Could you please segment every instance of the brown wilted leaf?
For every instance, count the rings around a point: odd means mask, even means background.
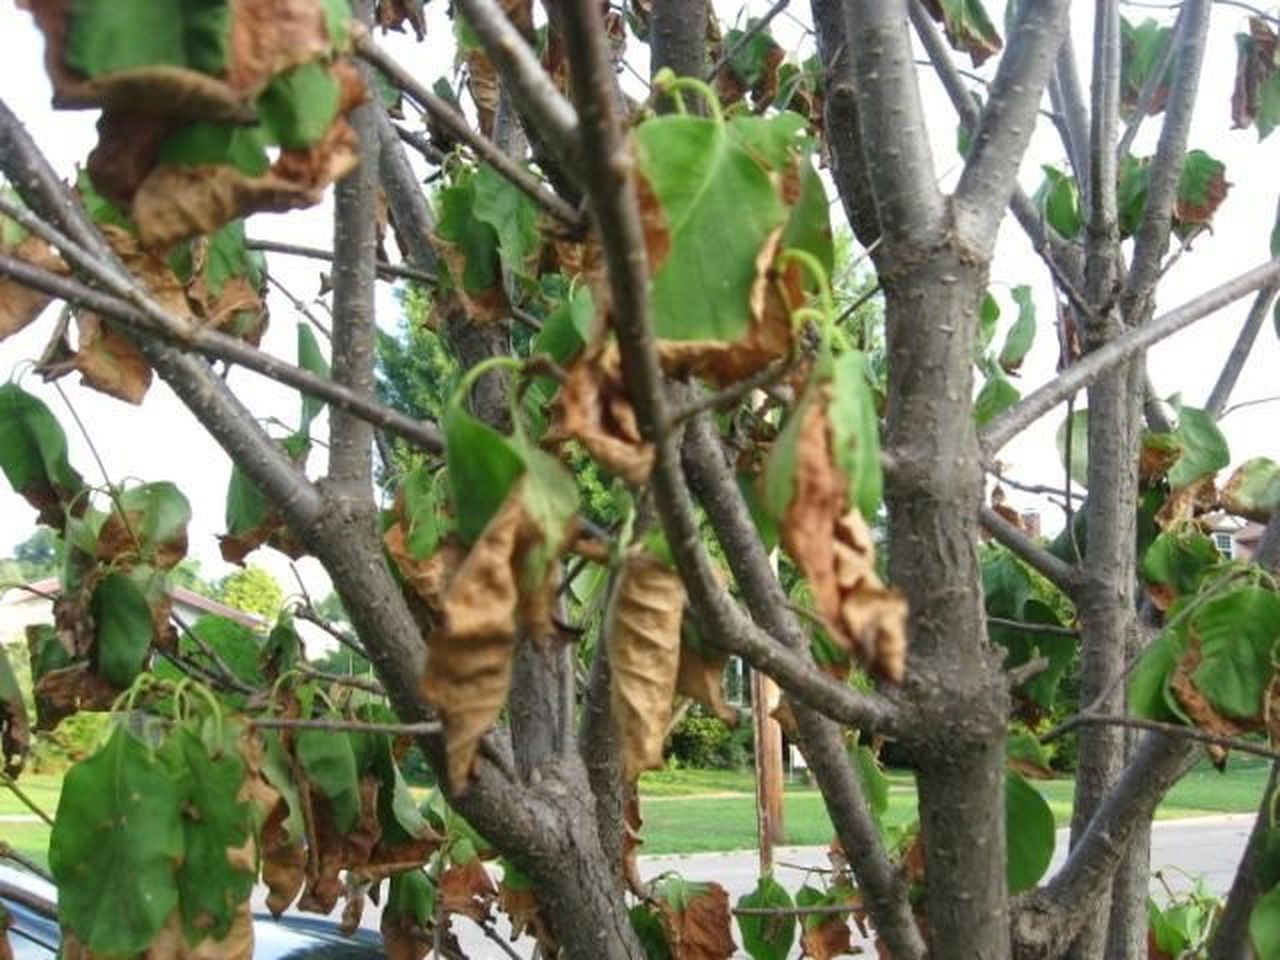
[[[1181,446],[1168,434],[1149,434],[1144,435],[1139,464],[1139,477],[1141,486],[1146,489],[1164,477],[1181,454]]]
[[[480,291],[469,290],[463,279],[466,274],[466,257],[459,247],[437,235],[432,235],[432,244],[447,267],[451,278],[458,278],[449,291],[438,299],[433,312],[438,318],[452,315],[452,307],[455,303],[468,318],[477,323],[502,323],[510,314],[510,305],[501,281],[500,275],[496,274],[492,286]],[[438,328],[438,320],[430,326]]]
[[[653,465],[654,449],[640,434],[634,411],[622,382],[618,350],[590,348],[574,360],[566,370],[567,375],[554,400],[552,420],[546,440],[550,442],[560,442],[571,438],[578,440],[601,465],[633,486],[643,485],[647,481]]]
[[[783,521],[781,536],[783,546],[801,569],[812,591],[817,611],[830,626],[833,639],[852,653],[865,668],[891,682],[900,682],[905,671],[907,602],[897,591],[884,585],[875,569],[875,549],[869,530],[858,509],[846,509],[847,483],[835,465],[830,442],[825,401],[807,404],[796,449],[794,491]]]
[[[513,937],[532,936],[540,946],[544,956],[553,957],[559,954],[559,945],[531,889],[512,889],[503,884],[498,885],[498,907],[509,916]]]
[[[518,607],[517,558],[522,532],[529,522],[517,485],[471,549],[447,587],[443,601],[444,625],[427,637],[429,656],[422,687],[424,698],[439,710],[445,726],[449,776],[455,790],[464,788],[479,740],[494,724],[503,706],[510,683]]]
[[[127,336],[108,324],[99,314],[83,311],[77,313],[78,347],[70,363],[80,374],[84,384],[106,394],[136,405],[141,403],[152,381],[152,370],[140,351]]]
[[[10,777],[16,777],[21,771],[30,748],[30,734],[29,721],[22,694],[5,654],[0,650],[0,756],[3,760],[3,770]]]
[[[346,121],[345,116],[368,97],[357,69],[341,60],[329,68],[341,91],[337,117],[325,136],[307,148],[282,149],[269,171],[257,177],[226,165],[158,165],[142,181],[132,199],[132,212],[145,246],[162,249],[189,236],[212,233],[230,220],[256,212],[282,212],[318,203],[330,183],[348,173],[358,162],[358,142],[354,131]]]
[[[299,910],[327,915],[331,913],[344,892],[344,885],[340,877],[342,871],[360,867],[367,863],[381,835],[377,800],[379,780],[368,774],[360,780],[360,816],[352,830],[344,834],[337,829],[330,801],[316,790],[311,791],[315,847],[309,851],[306,884],[296,906]]]
[[[826,960],[850,954],[852,950],[851,930],[848,918],[843,915],[834,915],[823,919],[816,923],[803,929],[801,939],[801,946],[805,956],[820,960]]]
[[[418,42],[424,39],[426,30],[423,8],[423,0],[379,0],[375,15],[377,24],[385,31],[392,30],[404,32],[406,22],[413,30]]]
[[[1203,477],[1188,486],[1171,492],[1155,515],[1155,524],[1164,531],[1180,523],[1193,520],[1198,516],[1217,507],[1218,495],[1215,483],[1215,478],[1212,474]]]
[[[798,724],[789,698],[784,696],[779,698],[778,703],[770,712],[770,716],[778,723],[787,738],[794,741],[799,738]]]
[[[53,298],[7,278],[0,278],[0,341],[21,330],[40,315]],[[28,235],[12,248],[3,250],[5,254],[39,268],[60,274],[67,274],[67,268],[60,258],[47,243],[33,235]]]
[[[383,910],[380,922],[380,932],[383,938],[383,950],[388,960],[423,960],[432,949],[433,939],[431,932],[417,925],[410,916]]]
[[[711,710],[718,718],[731,727],[736,726],[739,721],[739,713],[725,701],[723,686],[723,674],[728,661],[728,653],[709,656],[684,644],[680,652],[676,689],[680,695],[688,697]]]
[[[383,542],[405,581],[430,610],[437,614],[442,613],[446,586],[461,565],[466,555],[466,551],[459,541],[451,537],[443,541],[435,552],[426,558],[415,557],[409,549],[402,519],[398,519],[385,532]]]
[[[467,67],[467,87],[477,110],[478,127],[485,137],[492,137],[494,120],[498,106],[499,96],[499,86],[496,68],[483,49],[474,49],[467,52],[465,56]]]
[[[463,864],[453,863],[441,874],[439,882],[439,895],[444,911],[466,916],[477,922],[488,920],[493,902],[497,896],[497,891],[489,874],[482,861],[477,857]]]
[[[193,945],[189,943],[184,928],[181,912],[177,909],[169,916],[142,956],[142,960],[251,960],[254,948],[253,919],[250,903],[246,901],[236,909],[235,916],[226,937],[220,940],[206,938]],[[85,960],[90,960],[91,954],[86,950],[82,955]]]
[[[612,716],[622,739],[624,777],[629,783],[643,770],[662,767],[663,748],[675,692],[680,652],[680,629],[686,593],[678,574],[646,549],[633,547],[624,558],[606,614],[605,629],[612,680],[610,688]]]
[[[1237,39],[1237,71],[1231,102],[1233,126],[1237,128],[1246,128],[1256,120],[1259,110],[1262,90],[1271,80],[1277,69],[1277,35],[1261,17],[1249,17],[1249,32],[1247,37]]]
[[[34,696],[37,718],[36,729],[42,731],[54,730],[61,720],[81,710],[94,711],[109,710],[121,691],[92,671],[89,663],[81,662],[66,667],[46,672],[34,685]]]
[[[88,156],[86,167],[92,185],[103,196],[126,208],[142,182],[158,160],[161,145],[182,121],[157,115],[123,110],[101,114],[97,124],[98,141]]]
[[[658,900],[661,922],[673,960],[728,960],[736,950],[731,934],[731,920],[727,890],[716,882],[698,884],[702,891],[685,899],[680,909],[665,900]]]
[[[1214,735],[1234,738],[1256,728],[1257,724],[1245,725],[1219,713],[1195,685],[1193,673],[1202,660],[1199,639],[1193,631],[1187,651],[1179,661],[1170,679],[1170,688],[1190,719],[1196,727]],[[1213,763],[1221,769],[1226,760],[1227,750],[1220,746],[1211,744],[1206,746],[1206,751]]]
[[[262,882],[268,887],[267,907],[274,916],[280,916],[297,898],[305,882],[307,853],[301,838],[289,839],[284,830],[284,824],[288,816],[288,805],[281,798],[267,816],[261,832]]]

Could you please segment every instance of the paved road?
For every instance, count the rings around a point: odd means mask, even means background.
[[[1202,875],[1210,889],[1222,895],[1228,890],[1253,822],[1253,814],[1158,822],[1153,833],[1152,868],[1162,873],[1167,883],[1175,890],[1187,890],[1195,876]],[[641,874],[647,879],[672,870],[692,880],[715,881],[726,887],[732,902],[755,887],[759,865],[754,852],[646,857],[640,859]],[[776,850],[776,877],[791,891],[805,882],[805,868],[827,865],[825,847],[786,847]],[[467,919],[457,919],[454,928],[468,957],[503,960],[506,954],[486,938]],[[1058,868],[1066,854],[1067,831],[1058,831],[1058,848],[1050,871]],[[378,922],[378,909],[369,904],[362,923],[375,929]],[[530,943],[518,943],[513,946],[520,957],[527,958],[533,953]],[[1153,879],[1153,893],[1159,895],[1163,887]]]

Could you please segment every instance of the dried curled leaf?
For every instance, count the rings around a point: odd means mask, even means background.
[[[1194,674],[1202,659],[1198,637],[1193,634],[1187,651],[1179,661],[1170,678],[1170,689],[1194,725],[1207,732],[1219,736],[1234,738],[1247,732],[1252,728],[1223,715],[1196,686]],[[1226,762],[1227,751],[1224,747],[1211,744],[1205,749],[1213,763],[1220,768]]]
[[[121,691],[93,671],[88,662],[80,662],[70,666],[49,671],[41,676],[34,686],[34,696],[37,718],[36,730],[53,731],[61,720],[82,710],[100,711],[109,709]]]
[[[672,957],[676,960],[728,960],[736,950],[730,931],[730,914],[727,890],[718,883],[688,883],[676,877],[657,883],[654,892],[663,931]]]
[[[288,817],[288,809],[285,800],[280,800],[268,815],[262,829],[261,840],[262,866],[262,882],[268,887],[267,907],[273,915],[279,916],[296,900],[305,883],[307,854],[301,838],[290,838],[285,829],[285,823]]]
[[[8,278],[0,278],[0,341],[21,330],[38,317],[53,299],[49,296]],[[41,269],[65,275],[67,268],[61,259],[46,242],[29,234],[11,247],[7,247],[0,241],[0,250],[7,255]],[[5,221],[0,216],[0,231],[5,230]]]
[[[489,919],[491,908],[499,893],[482,861],[477,857],[465,863],[454,863],[442,873],[439,883],[439,893],[444,911],[463,915],[479,923]]]
[[[622,384],[619,355],[617,349],[588,349],[571,364],[554,402],[552,422],[547,439],[556,443],[570,438],[578,440],[601,465],[633,486],[639,486],[647,482],[654,460],[654,447],[641,436],[633,408]]]
[[[624,558],[610,602],[605,628],[612,679],[610,690],[612,715],[622,737],[624,776],[630,782],[642,771],[662,766],[663,747],[670,719],[680,659],[680,630],[685,598],[684,585],[674,570],[644,548],[632,548]]]
[[[364,776],[359,783],[359,816],[354,826],[344,833],[339,829],[333,804],[319,791],[310,792],[315,846],[309,850],[305,887],[296,905],[299,910],[324,914],[331,913],[346,889],[340,877],[342,871],[359,867],[368,862],[381,834],[377,798],[379,782],[375,776]]]
[[[9,777],[16,777],[21,770],[30,747],[30,733],[28,717],[20,688],[5,651],[0,648],[0,757],[3,761],[3,770]]]
[[[690,623],[686,621],[681,632],[681,644],[676,689],[676,693],[691,699],[709,709],[726,724],[733,727],[739,722],[738,712],[728,704],[724,696],[723,681],[724,670],[728,662],[729,654],[703,644]]]
[[[412,29],[418,42],[424,39],[426,30],[423,6],[423,0],[379,0],[375,15],[377,24],[385,31],[392,30],[403,32],[407,23]]]
[[[1277,35],[1263,18],[1249,17],[1247,34],[1237,35],[1238,56],[1236,78],[1231,102],[1233,126],[1240,129],[1257,122],[1260,136],[1265,137],[1280,120],[1280,105],[1275,102],[1278,69],[1280,64],[1277,60]]]
[[[449,776],[456,790],[465,786],[479,739],[492,727],[504,705],[510,682],[518,619],[522,619],[522,592],[520,578],[522,559],[539,536],[523,498],[523,481],[517,483],[454,574],[443,595],[443,625],[428,636],[429,657],[422,688],[424,697],[440,711],[445,726]]]
[[[781,537],[784,547],[800,568],[811,587],[817,610],[830,626],[833,638],[856,657],[867,669],[893,682],[900,681],[906,668],[906,601],[898,592],[885,586],[875,569],[875,550],[870,532],[858,509],[848,507],[848,482],[835,463],[825,403],[811,403],[804,409],[795,448],[794,490],[783,518]]]

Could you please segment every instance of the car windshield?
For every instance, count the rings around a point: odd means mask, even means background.
[[[361,931],[351,938],[343,937],[332,922],[295,916],[285,916],[277,920],[267,915],[254,915],[254,960],[364,960],[384,956],[379,939],[369,931]],[[0,864],[0,902],[9,910],[13,923],[8,935],[15,960],[50,960],[57,955],[61,933],[56,922],[56,887],[37,875]]]

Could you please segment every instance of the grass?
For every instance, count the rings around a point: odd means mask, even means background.
[[[645,774],[641,781],[644,854],[677,854],[754,849],[756,841],[754,778],[750,771],[698,770],[664,770]],[[1269,763],[1252,758],[1233,758],[1224,774],[1203,762],[1175,787],[1157,812],[1158,820],[1255,811],[1269,775]],[[818,792],[795,780],[788,784],[783,808],[789,845],[827,845],[833,831]],[[0,822],[0,837],[21,853],[46,864],[49,829],[41,822]],[[914,820],[916,804],[913,781],[907,773],[892,772],[887,827],[903,826]],[[24,791],[45,811],[55,812],[61,785],[60,775],[26,773],[19,781]],[[1064,779],[1034,783],[1049,802],[1059,826],[1069,822],[1073,782]],[[28,809],[10,792],[0,787],[0,815],[30,814]]]

